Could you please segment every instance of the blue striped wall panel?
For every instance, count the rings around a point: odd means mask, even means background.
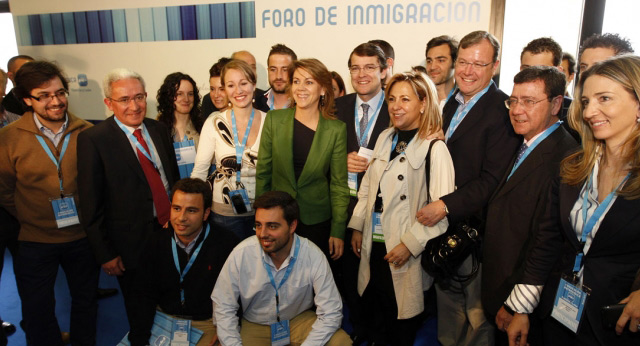
[[[74,15],[76,34],[77,39],[77,43],[89,43],[89,35],[87,25],[87,20],[85,12],[75,12]]]
[[[28,46],[32,45],[30,29],[29,20],[27,16],[18,16],[17,19],[19,35],[19,40],[18,44],[22,46]]]
[[[114,30],[113,23],[112,14],[111,10],[101,10],[103,11],[98,11],[101,37],[101,41],[105,43],[108,42],[115,42],[114,35]]]
[[[241,38],[240,13],[240,3],[226,3],[225,6],[226,28],[227,34],[227,38]]]
[[[168,41],[169,39],[168,33],[167,12],[165,7],[158,7],[152,9],[154,24],[155,41]]]
[[[28,17],[29,21],[29,25],[31,34],[32,45],[43,45],[42,31],[41,29],[40,16],[38,15],[29,15]]]
[[[87,24],[89,39],[89,43],[100,43],[101,41],[100,24],[98,11],[87,11]]]
[[[65,43],[69,44],[73,44],[77,43],[76,32],[74,17],[74,13],[63,13],[62,16],[63,19]]]
[[[167,12],[167,16],[169,39],[170,41],[177,40],[182,40],[182,31],[180,10],[179,6],[166,7]]]
[[[62,13],[54,13],[50,15],[51,19],[53,39],[54,39],[54,44],[64,44],[65,40],[64,25]]]
[[[197,36],[199,40],[207,39],[211,39],[211,26],[209,9],[209,5],[196,5],[196,20]]]
[[[125,10],[112,10],[112,19],[114,34],[114,42],[127,42],[127,29],[125,15]]]
[[[224,4],[212,4],[210,6],[212,39],[222,39],[227,38],[226,29],[225,6]]]
[[[196,19],[195,6],[180,6],[182,36],[182,40],[197,40]]]
[[[127,31],[127,38],[128,42],[140,42],[141,40],[139,13],[138,9],[125,9],[125,16]]]
[[[50,45],[54,44],[52,24],[51,22],[51,18],[50,14],[40,14],[40,21],[42,33],[43,43],[43,45]]]
[[[15,17],[18,42],[20,46],[98,43],[182,40],[240,38],[256,37],[255,1],[146,8],[122,9],[44,14],[34,14]]]
[[[242,35],[240,36],[246,38],[249,37],[256,37],[255,14],[255,2],[240,2],[240,11],[241,29]]]
[[[155,41],[155,37],[153,23],[153,14],[151,8],[142,8],[138,10],[139,14],[140,26],[141,37],[141,41],[146,42],[151,41]]]

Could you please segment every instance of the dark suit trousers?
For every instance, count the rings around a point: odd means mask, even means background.
[[[14,259],[14,268],[17,286],[22,302],[22,314],[27,335],[32,345],[62,345],[60,330],[55,314],[55,302],[54,287],[59,265],[64,270],[72,299],[70,329],[72,345],[95,345],[96,339],[97,299],[97,292],[99,269],[88,241],[84,238],[73,242],[54,244],[19,241],[17,255]]]

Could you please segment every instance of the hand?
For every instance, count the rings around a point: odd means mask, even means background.
[[[528,314],[524,314],[516,313],[513,317],[508,327],[507,328],[507,332],[510,346],[524,346],[528,345],[527,340],[528,333],[529,329],[529,323]]]
[[[362,238],[363,237],[362,232],[357,230],[353,230],[351,241],[351,243],[352,249],[355,255],[359,258],[361,257],[360,252],[361,252]]]
[[[513,319],[513,315],[506,311],[506,310],[503,305],[499,310],[496,316],[495,321],[496,324],[499,330],[506,332],[512,319]]]
[[[221,345],[220,344],[218,341],[218,337],[217,333],[216,333],[211,341],[210,340],[209,346]]]
[[[400,267],[406,263],[411,255],[411,253],[407,247],[402,242],[393,248],[390,252],[385,255],[384,259],[397,267]]]
[[[445,139],[444,133],[442,129],[440,129],[440,130],[434,133],[430,134],[423,139],[429,140],[434,139],[446,140]]]
[[[358,156],[357,152],[353,152],[349,153],[347,157],[347,166],[348,172],[357,173],[365,172],[368,166],[368,161],[365,157]]]
[[[626,304],[620,317],[616,324],[616,332],[619,336],[623,331],[625,326],[629,321],[629,330],[634,333],[638,331],[638,327],[640,324],[640,290],[638,290],[633,292],[627,297],[620,302],[620,304]]]
[[[416,215],[417,221],[422,224],[426,226],[433,226],[435,225],[446,216],[445,207],[445,203],[441,200],[437,200],[427,205],[419,210]]]
[[[343,239],[338,238],[334,237],[330,237],[329,240],[329,251],[332,259],[335,260],[339,259],[342,256],[344,248],[344,243]]]
[[[114,276],[120,276],[124,274],[125,269],[124,265],[120,256],[117,256],[117,257],[103,264],[102,263],[102,268],[107,275]]]

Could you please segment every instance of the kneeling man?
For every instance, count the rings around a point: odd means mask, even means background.
[[[239,345],[352,345],[349,336],[339,328],[342,320],[342,304],[328,263],[322,251],[310,241],[294,234],[298,222],[299,208],[297,203],[287,192],[271,191],[263,194],[254,202],[256,237],[247,238],[235,248],[224,265],[212,294],[218,338],[224,346]],[[244,311],[241,324],[237,315],[240,303]],[[311,310],[315,305],[316,311]]]
[[[237,243],[231,233],[222,229],[213,229],[207,221],[212,203],[212,194],[209,184],[199,179],[184,178],[173,185],[169,227],[153,233],[141,256],[140,271],[134,283],[134,318],[130,321],[131,329],[129,337],[132,346],[141,345],[148,345],[156,309],[178,318],[191,320],[191,326],[204,332],[200,340],[189,340],[200,345],[209,345],[216,335],[215,327],[212,321],[212,307],[210,299],[210,293],[228,255]]]

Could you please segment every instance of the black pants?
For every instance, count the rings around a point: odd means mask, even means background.
[[[422,322],[422,314],[409,319],[397,319],[398,311],[389,264],[384,258],[386,254],[386,248],[384,243],[373,242],[370,260],[370,280],[363,294],[362,299],[363,312],[362,316],[366,329],[367,339],[378,344],[402,345],[413,346],[416,334]]]
[[[99,270],[88,240],[84,238],[73,242],[54,244],[19,241],[17,255],[14,259],[14,269],[17,287],[22,301],[22,314],[27,335],[32,345],[62,345],[60,330],[55,314],[55,302],[54,287],[59,265],[64,270],[72,300],[70,325],[71,341],[73,345],[95,345],[96,340],[97,298],[97,290]]]

